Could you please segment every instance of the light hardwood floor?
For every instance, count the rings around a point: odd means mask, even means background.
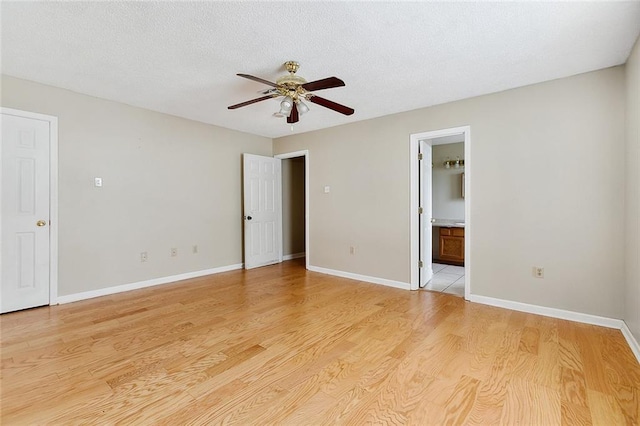
[[[469,303],[456,296],[425,291],[411,292],[308,272],[301,259],[250,271],[237,271],[64,305],[1,315],[2,385],[2,425],[51,424],[212,424],[216,423],[316,425],[325,424],[435,424],[613,425],[636,424],[640,421],[640,367],[619,331]]]

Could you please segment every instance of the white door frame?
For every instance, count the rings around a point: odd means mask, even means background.
[[[434,139],[436,138],[464,134],[465,188],[465,299],[469,300],[471,293],[471,242],[472,231],[470,210],[471,204],[472,173],[471,166],[471,143],[470,126],[457,127],[413,134],[410,137],[409,153],[410,185],[410,262],[411,277],[410,290],[417,290],[419,286],[419,246],[420,242],[419,217],[418,209],[419,205],[418,183],[419,175],[418,152],[420,140]]]
[[[309,228],[309,169],[310,171],[309,162],[309,150],[302,150],[300,151],[296,151],[274,155],[274,157],[282,160],[285,159],[300,157],[304,157],[305,163],[305,268],[309,270],[310,260],[310,251]],[[283,246],[282,242],[283,234],[281,231],[280,236],[281,240],[280,249],[280,260],[283,256]]]
[[[58,304],[57,300],[58,294],[58,118],[53,116],[19,110],[5,107],[1,107],[1,114],[11,115],[19,117],[44,121],[49,122],[49,141],[50,145],[49,160],[50,167],[49,186],[50,193],[49,208],[50,209],[49,216],[50,220],[49,233],[49,305],[54,305]],[[0,237],[2,234],[1,223],[0,225]]]

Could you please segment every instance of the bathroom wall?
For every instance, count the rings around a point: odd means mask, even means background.
[[[454,160],[457,158],[464,159],[464,143],[456,143],[452,144],[436,145],[432,147],[433,168],[432,171],[432,206],[433,212],[432,217],[438,219],[448,219],[464,221],[465,217],[465,204],[461,194],[462,185],[461,182],[461,175],[464,171],[464,168],[445,168],[443,164],[446,159]]]

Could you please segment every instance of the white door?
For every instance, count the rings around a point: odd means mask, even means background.
[[[420,249],[419,258],[422,262],[422,266],[419,273],[420,277],[419,283],[420,287],[424,287],[433,277],[432,260],[432,165],[432,148],[430,144],[421,140],[419,143],[419,151],[422,155],[422,159],[419,163],[419,205],[422,212],[419,216],[420,242]]]
[[[50,125],[48,121],[22,117],[2,112],[1,173],[1,186],[2,190],[1,203],[1,276],[0,309],[2,313],[49,304],[50,286],[49,266],[50,258],[50,213],[49,198],[50,184],[49,171],[50,139]]]
[[[243,178],[244,200],[244,261],[245,269],[248,269],[281,262],[280,254],[281,228],[281,159],[248,154],[243,154],[244,173]]]

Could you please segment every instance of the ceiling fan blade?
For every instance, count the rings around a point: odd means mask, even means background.
[[[351,115],[355,112],[352,108],[342,105],[324,98],[315,95],[307,98],[309,101],[325,107],[346,115]]]
[[[306,83],[301,85],[301,87],[308,91],[313,91],[320,90],[337,87],[345,86],[345,83],[337,77],[331,77],[323,79],[314,81]]]
[[[277,96],[278,92],[276,88],[268,88],[270,89],[265,89],[257,91],[256,93],[264,95],[267,95],[272,94],[270,95],[276,94]]]
[[[265,100],[273,98],[273,96],[272,95],[268,95],[262,97],[243,102],[238,104],[233,105],[228,107],[228,109],[235,109],[249,105],[255,103]]]
[[[287,123],[293,124],[299,121],[299,115],[297,107],[297,104],[294,102],[289,116],[287,118]]]
[[[277,84],[264,79],[246,74],[236,74],[239,76],[245,78],[268,85],[274,87],[278,87]]]

